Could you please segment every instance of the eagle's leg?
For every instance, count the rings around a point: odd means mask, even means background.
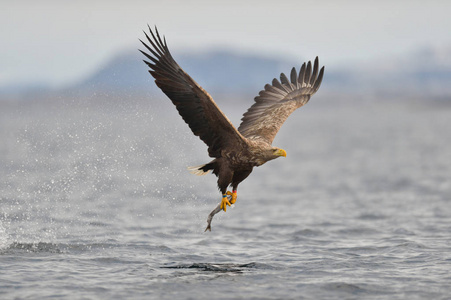
[[[234,172],[232,179],[231,188],[232,186],[232,192],[228,191],[227,194],[227,195],[231,196],[230,203],[233,204],[236,202],[237,198],[237,188],[240,182],[241,182],[249,176],[252,171],[252,169],[247,169],[249,170],[243,170],[238,172]]]
[[[233,189],[233,192],[227,191],[226,195],[227,194],[229,196],[231,196],[231,198],[229,202],[231,203],[229,204],[234,204],[236,202],[237,196],[237,191],[235,186]]]
[[[229,168],[227,164],[223,164],[220,169],[219,171],[218,178],[218,183],[219,191],[220,189],[222,195],[222,199],[220,204],[220,208],[226,212],[227,206],[231,206],[231,203],[229,202],[229,198],[227,194],[227,188],[231,183],[233,176],[233,171]]]

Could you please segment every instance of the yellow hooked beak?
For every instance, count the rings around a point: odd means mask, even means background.
[[[285,150],[281,149],[279,149],[275,151],[275,155],[280,156],[286,157],[286,155],[287,155]]]

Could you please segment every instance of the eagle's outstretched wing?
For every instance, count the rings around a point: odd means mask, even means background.
[[[318,72],[318,57],[316,57],[312,72],[312,65],[310,61],[303,64],[298,75],[294,67],[291,71],[290,81],[283,72],[280,76],[281,82],[273,78],[272,85],[266,84],[264,90],[260,91],[259,96],[255,97],[255,102],[243,116],[241,124],[237,130],[246,138],[262,138],[267,142],[271,144],[277,133],[282,125],[293,111],[307,103],[312,95],[319,89],[324,73],[324,67]]]
[[[184,120],[189,126],[194,134],[208,145],[209,156],[214,157],[219,157],[222,149],[229,148],[237,148],[246,141],[217,106],[212,97],[189,76],[176,62],[171,55],[167,46],[165,38],[161,38],[155,26],[155,35],[149,27],[151,37],[145,32],[149,45],[140,40],[150,53],[139,50],[147,57],[148,61],[144,60],[151,70],[148,71],[155,79],[156,84],[171,100]]]

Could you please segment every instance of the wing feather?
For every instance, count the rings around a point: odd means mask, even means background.
[[[286,85],[290,86],[290,83],[287,77],[284,73],[281,73],[280,77],[281,83]]]
[[[212,97],[189,76],[176,62],[173,58],[167,46],[165,37],[163,40],[155,26],[155,34],[149,26],[150,36],[144,31],[148,43],[141,41],[148,52],[140,50],[148,60],[143,60],[150,69],[149,72],[155,79],[156,84],[170,99],[176,107],[183,120],[188,124],[193,133],[208,145],[208,152],[211,157],[220,157],[222,150],[228,148],[239,149],[246,144],[246,139],[241,135],[217,106]]]
[[[304,77],[304,82],[307,86],[310,82],[311,72],[312,68],[310,60],[307,64],[307,66]]]
[[[284,96],[285,95],[286,95],[288,91],[275,77],[272,82],[272,86],[275,88],[270,90],[273,92],[278,93],[279,93]]]
[[[302,63],[304,64],[302,65],[299,73],[298,81],[302,88],[302,83],[304,82],[304,78],[306,67],[306,63]]]
[[[245,137],[252,139],[262,139],[271,144],[282,125],[291,113],[308,102],[312,95],[316,93],[321,84],[324,72],[324,67],[322,67],[318,75],[319,63],[318,57],[316,57],[312,71],[312,65],[310,61],[302,65],[298,76],[294,67],[291,71],[290,82],[286,75],[282,73],[280,77],[281,82],[274,78],[271,85],[267,84],[264,88],[254,100],[255,102],[243,116],[241,124],[237,130]]]
[[[315,80],[316,81],[318,73],[318,68],[319,64],[318,61],[318,57],[316,57],[315,60],[314,66],[311,78],[310,79],[310,85],[314,85]]]
[[[291,82],[296,89],[298,86],[298,82],[296,69],[293,67],[291,71],[291,72],[290,76]]]

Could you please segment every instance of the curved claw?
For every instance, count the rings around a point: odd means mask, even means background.
[[[230,206],[231,206],[231,203],[229,201],[227,196],[223,196],[220,206],[220,208],[224,210],[225,213],[227,209],[227,205]]]
[[[226,194],[229,196],[231,196],[231,198],[230,203],[233,204],[236,202],[237,198],[237,191],[233,191],[233,193],[229,191],[228,190]]]

